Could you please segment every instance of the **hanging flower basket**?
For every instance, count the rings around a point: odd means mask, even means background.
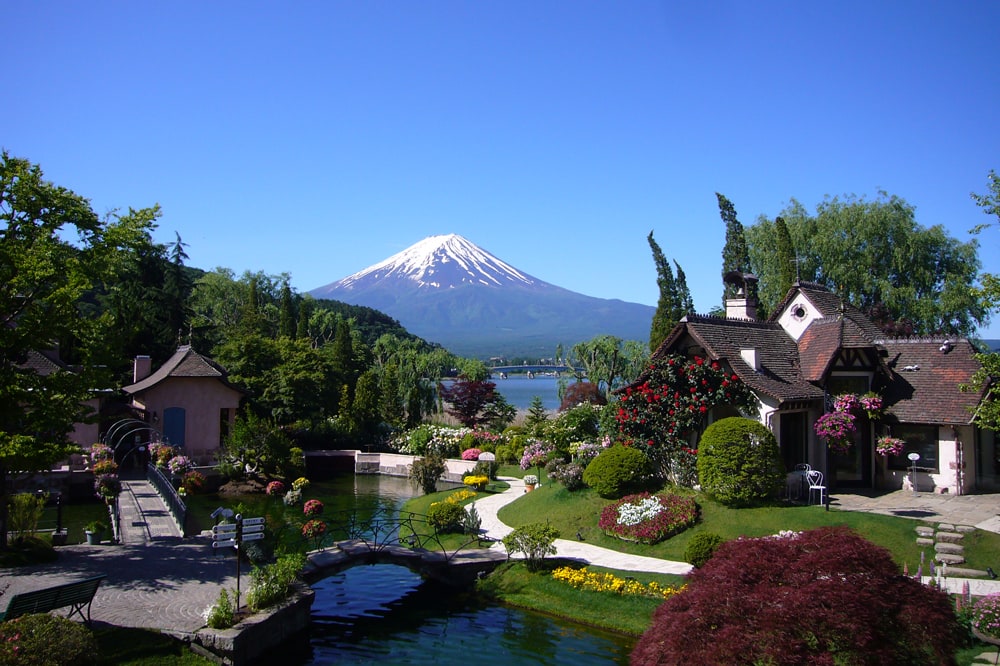
[[[828,448],[836,453],[846,453],[853,446],[856,427],[854,415],[846,411],[835,411],[824,414],[817,419],[814,428],[817,436],[826,441]]]
[[[905,441],[901,439],[888,436],[882,436],[877,439],[876,448],[876,453],[885,457],[900,455],[905,448]]]

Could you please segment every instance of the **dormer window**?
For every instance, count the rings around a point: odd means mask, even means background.
[[[792,307],[791,311],[791,315],[794,320],[801,321],[806,317],[807,313],[806,309],[800,304],[797,304]]]

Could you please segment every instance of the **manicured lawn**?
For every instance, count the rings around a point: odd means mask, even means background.
[[[579,590],[552,577],[551,571],[560,566],[580,567],[579,563],[550,559],[543,570],[530,573],[521,561],[512,561],[504,564],[477,585],[477,589],[484,595],[498,599],[512,606],[525,608],[623,634],[641,635],[650,624],[652,614],[663,601],[652,598]],[[682,577],[655,575],[636,575],[635,578],[645,583],[654,580],[665,586],[678,587],[684,583]],[[587,567],[589,572],[611,571],[598,567]],[[626,575],[615,571],[620,576]]]
[[[728,540],[741,536],[766,536],[784,530],[800,531],[822,526],[839,525],[850,527],[872,542],[889,550],[900,567],[907,565],[913,575],[920,560],[921,548],[917,546],[915,529],[922,521],[883,515],[833,510],[828,511],[822,506],[804,506],[780,504],[756,508],[732,509],[721,505],[700,494],[696,495],[701,511],[701,519],[696,526],[661,543],[651,546],[626,542],[605,535],[597,528],[601,509],[612,502],[602,499],[589,488],[571,493],[558,483],[547,483],[500,509],[499,518],[511,526],[547,521],[568,538],[580,532],[589,543],[624,552],[682,561],[687,543],[698,532],[713,532]],[[1000,535],[978,530],[968,536],[964,544],[969,567],[984,569],[996,564],[1000,545]],[[934,551],[927,549],[925,557],[929,558]]]

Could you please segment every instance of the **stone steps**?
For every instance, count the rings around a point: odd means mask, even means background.
[[[936,529],[930,526],[920,525],[915,528],[917,545],[921,547],[934,547],[933,561],[939,564],[948,566],[949,573],[954,576],[963,575],[956,572],[969,572],[969,577],[985,577],[988,573],[970,569],[960,568],[955,565],[965,564],[963,541],[965,534],[972,532],[975,528],[970,526],[945,523],[939,523]]]

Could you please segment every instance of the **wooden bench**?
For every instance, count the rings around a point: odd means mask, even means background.
[[[67,618],[77,615],[89,626],[90,622],[90,606],[100,583],[107,575],[102,575],[58,585],[52,587],[15,594],[10,599],[5,612],[0,615],[0,622],[33,613],[44,613],[66,607],[70,608]],[[86,607],[86,617],[82,613]]]

